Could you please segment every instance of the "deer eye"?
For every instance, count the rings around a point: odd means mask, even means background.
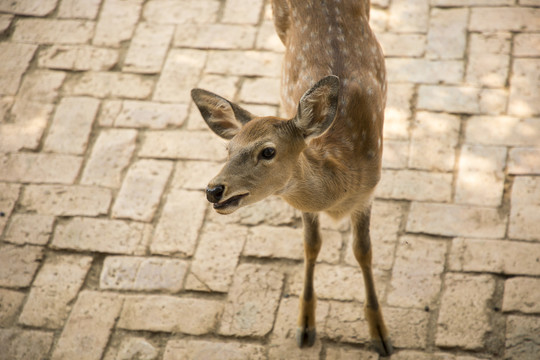
[[[264,148],[261,152],[260,155],[263,159],[268,160],[272,159],[275,155],[275,149],[272,147],[266,147],[268,148]]]

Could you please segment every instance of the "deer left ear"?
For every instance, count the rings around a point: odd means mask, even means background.
[[[322,79],[304,94],[300,100],[296,117],[293,120],[298,128],[303,132],[306,141],[321,135],[328,129],[334,120],[337,111],[340,82],[338,77],[331,75]]]
[[[192,89],[191,94],[192,98],[199,110],[203,118],[211,130],[219,136],[225,139],[230,140],[238,133],[242,126],[254,118],[255,116],[250,113],[239,106],[218,95],[202,89]]]

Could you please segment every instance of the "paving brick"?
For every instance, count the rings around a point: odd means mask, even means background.
[[[512,187],[511,200],[512,205],[533,204],[540,205],[540,178],[533,176],[518,176],[514,178],[514,182]]]
[[[268,266],[260,265],[243,264],[237,267],[232,286],[229,292],[228,300],[225,306],[219,330],[219,334],[224,335],[263,337],[271,331],[273,326],[275,313],[279,304],[284,277],[283,273],[277,271]]]
[[[20,189],[20,185],[16,184],[6,184],[0,183],[0,209],[3,213],[3,215],[0,219],[0,236],[3,231],[19,197]]]
[[[146,258],[142,257],[110,256],[105,259],[100,278],[100,288],[104,289],[119,290],[148,291],[156,291],[177,292],[181,290],[184,278],[187,271],[187,263],[183,260],[158,257],[150,257]]]
[[[387,78],[389,82],[413,83],[432,84],[437,84],[441,83],[448,84],[460,84],[463,77],[463,62],[458,60],[440,60],[436,61],[420,58],[410,58],[390,58],[386,59]]]
[[[482,114],[497,115],[501,115],[506,113],[507,104],[508,100],[508,89],[489,89],[485,88],[480,90],[479,101],[480,111]]]
[[[92,262],[92,256],[70,255],[55,255],[53,254],[48,256],[34,281],[27,300],[19,319],[19,323],[29,326],[42,327],[53,329],[59,329],[63,327],[64,323],[68,316],[71,309],[71,303],[77,296],[77,294],[85,279]]]
[[[415,236],[403,236],[400,239],[392,272],[392,279],[390,283],[390,290],[388,294],[387,301],[389,305],[404,307],[423,308],[427,305],[431,307],[436,304],[441,288],[441,275],[444,270],[447,244],[443,241]]]
[[[490,32],[470,33],[470,41],[469,52],[472,54],[510,54],[511,44],[511,33],[509,32],[497,31],[499,32]]]
[[[536,20],[540,15],[540,9],[535,8],[517,7],[510,8],[506,7],[477,7],[471,9],[471,13],[469,23],[469,30],[481,32],[508,31],[536,31],[540,30],[540,25]]]
[[[144,254],[148,237],[148,227],[143,224],[134,222],[127,222],[119,220],[80,218],[77,217],[63,223],[58,224],[55,231],[52,247],[62,249],[71,249],[81,251],[91,251],[118,254]]]
[[[266,20],[260,25],[259,30],[256,41],[256,48],[261,50],[265,50],[284,53],[285,47],[277,35],[273,21]]]
[[[208,89],[217,94],[228,99],[234,99],[237,92],[237,85],[239,82],[239,77],[235,76],[221,75],[207,74],[203,74],[197,86],[198,88]],[[191,108],[194,110],[197,115],[199,124],[200,124],[202,129],[208,129],[207,125],[202,118],[198,110],[195,106]]]
[[[534,33],[523,33],[521,34],[515,34],[514,40],[513,55],[523,57],[536,57],[540,56],[540,34]]]
[[[369,331],[367,320],[365,319],[363,305],[357,302],[342,302],[330,301],[329,306],[328,315],[324,323],[322,331],[325,338],[341,342],[352,343],[366,343],[370,340]]]
[[[396,2],[392,4],[389,10],[389,19],[388,23],[389,29],[395,32],[427,33],[429,25],[429,0],[419,0],[412,2]]]
[[[219,1],[215,0],[185,0],[180,3],[175,1],[167,0],[150,0],[145,5],[143,14],[145,21],[162,24],[177,24],[181,25],[187,23],[198,23],[203,24],[215,22],[220,5]]]
[[[0,266],[0,286],[17,288],[28,287],[31,283],[38,268],[43,255],[43,248],[29,245],[21,247],[10,245],[0,246],[0,262],[3,266]]]
[[[248,229],[244,227],[230,225],[225,227],[219,225],[205,227],[201,233],[200,239],[190,267],[190,272],[186,280],[186,289],[214,292],[227,292],[232,281],[234,273],[248,233]]]
[[[447,7],[448,6],[470,6],[489,5],[493,6],[500,5],[511,5],[515,2],[512,0],[432,0],[432,4],[435,6]]]
[[[164,360],[186,360],[195,359],[218,360],[224,360],[247,359],[260,360],[267,359],[264,347],[260,345],[254,345],[245,343],[233,342],[221,342],[198,340],[183,339],[181,340],[168,340],[163,357]]]
[[[12,38],[15,42],[45,44],[83,44],[88,42],[92,35],[94,28],[94,23],[86,21],[76,20],[37,19],[31,18],[24,18],[17,21]]]
[[[408,140],[409,136],[409,122],[412,115],[411,108],[411,103],[414,91],[414,87],[410,84],[395,84],[391,83],[388,87],[388,95],[387,104],[385,110],[385,125],[383,131],[385,140],[390,139],[403,139]]]
[[[279,77],[281,67],[282,55],[270,52],[252,51],[210,51],[208,54],[208,60],[206,66],[206,72],[211,73],[250,76]]]
[[[453,171],[455,160],[455,149],[458,142],[460,127],[460,120],[458,116],[440,113],[425,112],[421,111],[416,113],[411,135],[410,153],[408,167],[426,170],[449,171]]]
[[[452,347],[458,347],[473,350],[484,349],[484,337],[493,330],[489,320],[490,312],[488,303],[491,299],[495,290],[495,279],[488,275],[446,274],[445,279],[445,289],[443,293],[439,315],[437,322],[437,332],[435,342],[437,346]]]
[[[12,21],[14,17],[13,15],[4,14],[0,14],[0,34],[3,34],[11,25]]]
[[[123,298],[115,294],[107,294],[91,291],[83,291],[79,296],[71,314],[60,337],[53,353],[51,359],[55,360],[66,359],[96,360],[100,359],[108,342],[110,334],[122,307],[123,302]]]
[[[538,254],[540,250],[540,244],[511,241],[457,238],[453,240],[449,260],[449,268],[454,271],[481,272],[488,272],[505,274],[510,275],[539,275],[540,273]]]
[[[111,199],[111,194],[109,190],[101,188],[75,185],[70,186],[56,185],[30,185],[25,188],[20,204],[27,212],[37,212],[38,214],[66,216],[73,216],[77,215],[90,216],[95,216],[107,213]]]
[[[137,26],[124,62],[123,71],[149,74],[156,73],[160,71],[173,35],[174,27],[170,25],[166,25],[152,24],[143,22]]]
[[[21,292],[4,289],[0,289],[0,327],[5,328],[10,327],[14,322],[19,311],[23,304],[26,295]]]
[[[447,236],[460,236],[502,238],[505,232],[506,220],[501,218],[501,216],[495,208],[450,204],[424,203],[412,202],[406,227],[407,231],[419,233],[424,233]]]
[[[64,97],[58,106],[51,126],[44,144],[44,151],[80,155],[85,152],[94,120],[99,106],[99,101],[95,99],[86,97]]]
[[[52,231],[54,220],[54,216],[31,214],[14,214],[11,218],[10,224],[7,229],[4,241],[20,245],[32,244],[33,245],[46,245],[48,242]]]
[[[46,358],[53,343],[54,335],[52,332],[48,332],[36,330],[24,330],[16,328],[11,328],[7,329],[0,329],[0,351],[4,360],[25,360],[44,359]]]
[[[214,300],[185,298],[181,298],[165,295],[150,295],[146,296],[127,296],[117,325],[118,328],[130,330],[138,330],[172,332],[177,332],[194,335],[200,335],[209,333],[213,330],[222,311],[223,307],[222,303]]]
[[[110,127],[114,126],[114,121],[118,116],[122,109],[123,105],[123,100],[112,100],[104,99],[101,106],[100,113],[98,117],[98,122],[100,126],[106,127]]]
[[[400,34],[392,33],[379,33],[377,37],[384,51],[385,56],[406,57],[420,57],[424,55],[426,47],[426,36],[422,34],[408,34],[404,33]]]
[[[168,195],[153,238],[150,249],[153,254],[162,254],[166,255],[175,254],[179,254],[185,256],[191,256],[195,253],[195,248],[198,237],[198,233],[201,228],[207,207],[207,203],[202,192],[193,192],[173,189]],[[183,219],[183,223],[179,224],[179,219]]]
[[[505,281],[504,295],[503,300],[502,310],[506,312],[518,311],[524,313],[540,313],[540,292],[533,290],[540,288],[540,279],[523,277],[514,277],[516,278],[511,278]]]
[[[123,173],[130,161],[136,145],[137,131],[129,129],[103,129],[100,133],[95,143],[91,154],[84,169],[81,180],[81,184],[102,186],[106,187],[119,188],[121,184]]]
[[[466,78],[466,82],[471,85],[500,88],[504,87],[507,81],[510,59],[509,55],[487,54],[475,54],[469,56],[467,65]]]
[[[181,24],[176,27],[173,44],[177,47],[189,47],[203,49],[251,49],[254,45],[257,27],[246,25],[218,24]],[[247,8],[246,3],[241,6]]]
[[[506,328],[505,359],[531,359],[535,357],[540,350],[539,342],[540,326],[540,319],[537,317],[529,317],[517,315],[512,315],[507,317]]]
[[[510,174],[522,175],[533,174],[540,174],[540,167],[539,163],[540,155],[540,148],[524,148],[518,147],[516,148],[510,149],[509,154],[508,167],[507,169]]]
[[[102,48],[86,45],[52,45],[52,46],[39,52],[38,63],[39,67],[49,68],[53,69],[86,71],[86,70],[99,71],[106,71],[112,69],[117,63],[119,58],[119,54],[117,50]]]
[[[486,358],[481,355],[479,357],[466,355],[456,355],[448,353],[437,352],[435,353],[428,351],[423,352],[415,350],[403,350],[392,354],[392,359],[399,360],[480,360]]]
[[[406,168],[409,160],[409,141],[393,140],[385,140],[384,143],[383,160],[382,169],[402,169]]]
[[[461,150],[459,164],[459,171],[456,182],[455,199],[456,203],[481,205],[498,207],[502,201],[505,177],[504,171],[507,153],[506,148],[498,147],[489,147],[473,145],[464,145]]]
[[[142,337],[131,336],[127,337],[122,337],[120,344],[117,349],[113,349],[109,345],[109,349],[105,355],[104,360],[127,360],[131,359],[144,360],[153,360],[157,358],[158,354],[158,350],[153,344]]]
[[[425,110],[450,112],[453,113],[477,114],[480,112],[478,100],[480,91],[477,87],[459,86],[443,86],[421,85],[418,91],[418,109]]]
[[[513,204],[511,210],[509,224],[508,236],[513,239],[519,239],[540,242],[540,204]]]
[[[173,163],[168,161],[146,160],[139,160],[130,167],[127,173],[119,193],[112,209],[112,218],[126,218],[139,221],[150,222],[153,218],[156,211],[159,205],[162,194],[172,170]]]
[[[20,84],[22,75],[26,70],[37,48],[37,45],[2,42],[4,43],[0,43],[0,61],[3,65],[0,69],[0,95],[14,95],[16,94]]]
[[[53,183],[72,184],[76,178],[82,163],[82,158],[76,156],[57,154],[35,153],[10,153],[12,154],[0,155],[0,181],[39,183]]]
[[[101,2],[101,0],[62,0],[58,9],[58,18],[72,18],[95,19],[97,16]]]
[[[220,163],[197,161],[178,161],[176,164],[176,168],[173,179],[171,183],[171,186],[176,189],[199,190],[205,190],[208,183],[219,171],[222,166]]]
[[[190,93],[191,89],[197,85],[201,71],[205,65],[207,57],[207,52],[199,50],[183,49],[172,49],[168,54],[166,61],[161,72],[160,78],[156,86],[153,98],[155,101],[188,103],[191,102]]]
[[[510,94],[508,112],[510,115],[525,116],[538,115],[540,112],[540,83],[531,79],[538,79],[540,76],[540,59],[515,59],[512,68],[512,75],[510,81]],[[538,9],[538,16],[540,16],[540,9]]]
[[[129,1],[117,0],[105,0],[102,5],[99,20],[96,25],[93,41],[94,45],[110,47],[119,47],[123,41],[130,40],[140,15],[143,0],[133,0]]]
[[[164,104],[155,102],[127,100],[122,102],[121,109],[118,113],[114,121],[114,127],[121,127],[145,128],[158,129],[162,129],[170,127],[178,128],[183,124],[187,116],[188,106],[185,104]]]
[[[469,11],[467,8],[459,8],[445,9],[433,8],[429,18],[429,31],[427,37],[427,44],[426,57],[436,59],[459,59],[463,58],[466,46],[466,33]]]
[[[12,13],[20,15],[37,16],[46,16],[54,10],[57,5],[58,0],[44,0],[36,3],[35,1],[31,0],[20,0],[16,1],[12,1],[4,2],[0,3],[0,11]]]
[[[403,199],[407,200],[426,201],[448,202],[451,200],[452,186],[452,174],[440,173],[423,171],[403,170],[383,170],[382,178],[376,191],[375,195],[382,198]]]
[[[150,131],[146,132],[139,154],[141,157],[164,158],[169,158],[193,160],[201,160],[220,161],[226,157],[225,141],[209,131],[194,131],[172,130],[166,131]]]
[[[537,145],[540,134],[540,118],[533,118],[527,119],[505,116],[475,116],[468,119],[465,129],[465,141],[468,143],[490,145],[517,146],[533,146]]]
[[[226,23],[258,24],[263,7],[264,0],[231,0],[226,3],[224,10],[222,21]]]
[[[326,347],[326,353],[327,359],[340,360],[355,359],[376,360],[379,358],[377,354],[373,352],[365,350],[357,349],[351,349],[345,348],[342,346],[337,347]]]
[[[257,103],[266,104],[279,105],[280,101],[280,83],[279,79],[273,78],[254,78],[252,79],[247,79],[243,82],[239,97],[241,102],[252,103]]]
[[[65,90],[68,95],[85,95],[99,98],[114,97],[138,99],[142,99],[148,97],[152,92],[154,85],[153,79],[137,74],[122,73],[114,72],[85,72],[79,77],[74,77],[70,82],[66,84]]]

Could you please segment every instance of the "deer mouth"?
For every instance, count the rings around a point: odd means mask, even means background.
[[[214,203],[213,206],[214,209],[219,212],[225,212],[222,210],[227,210],[238,207],[239,203],[241,199],[248,195],[248,193],[244,193],[246,194],[242,194],[234,196],[222,202],[218,203]]]

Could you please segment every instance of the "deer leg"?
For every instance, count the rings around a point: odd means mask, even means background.
[[[392,345],[383,318],[377,297],[372,271],[372,254],[370,236],[369,230],[371,209],[361,213],[354,213],[351,217],[353,228],[353,252],[362,270],[365,288],[366,298],[364,306],[365,315],[368,322],[370,335],[374,346],[378,353],[386,357],[393,352]]]
[[[319,223],[317,214],[309,213],[303,213],[304,239],[304,243],[305,259],[304,263],[305,271],[303,290],[300,299],[300,310],[296,337],[298,346],[301,347],[306,346],[310,347],[314,344],[316,336],[315,316],[316,302],[316,298],[313,286],[314,270],[317,257],[321,247],[321,237],[319,231]]]

